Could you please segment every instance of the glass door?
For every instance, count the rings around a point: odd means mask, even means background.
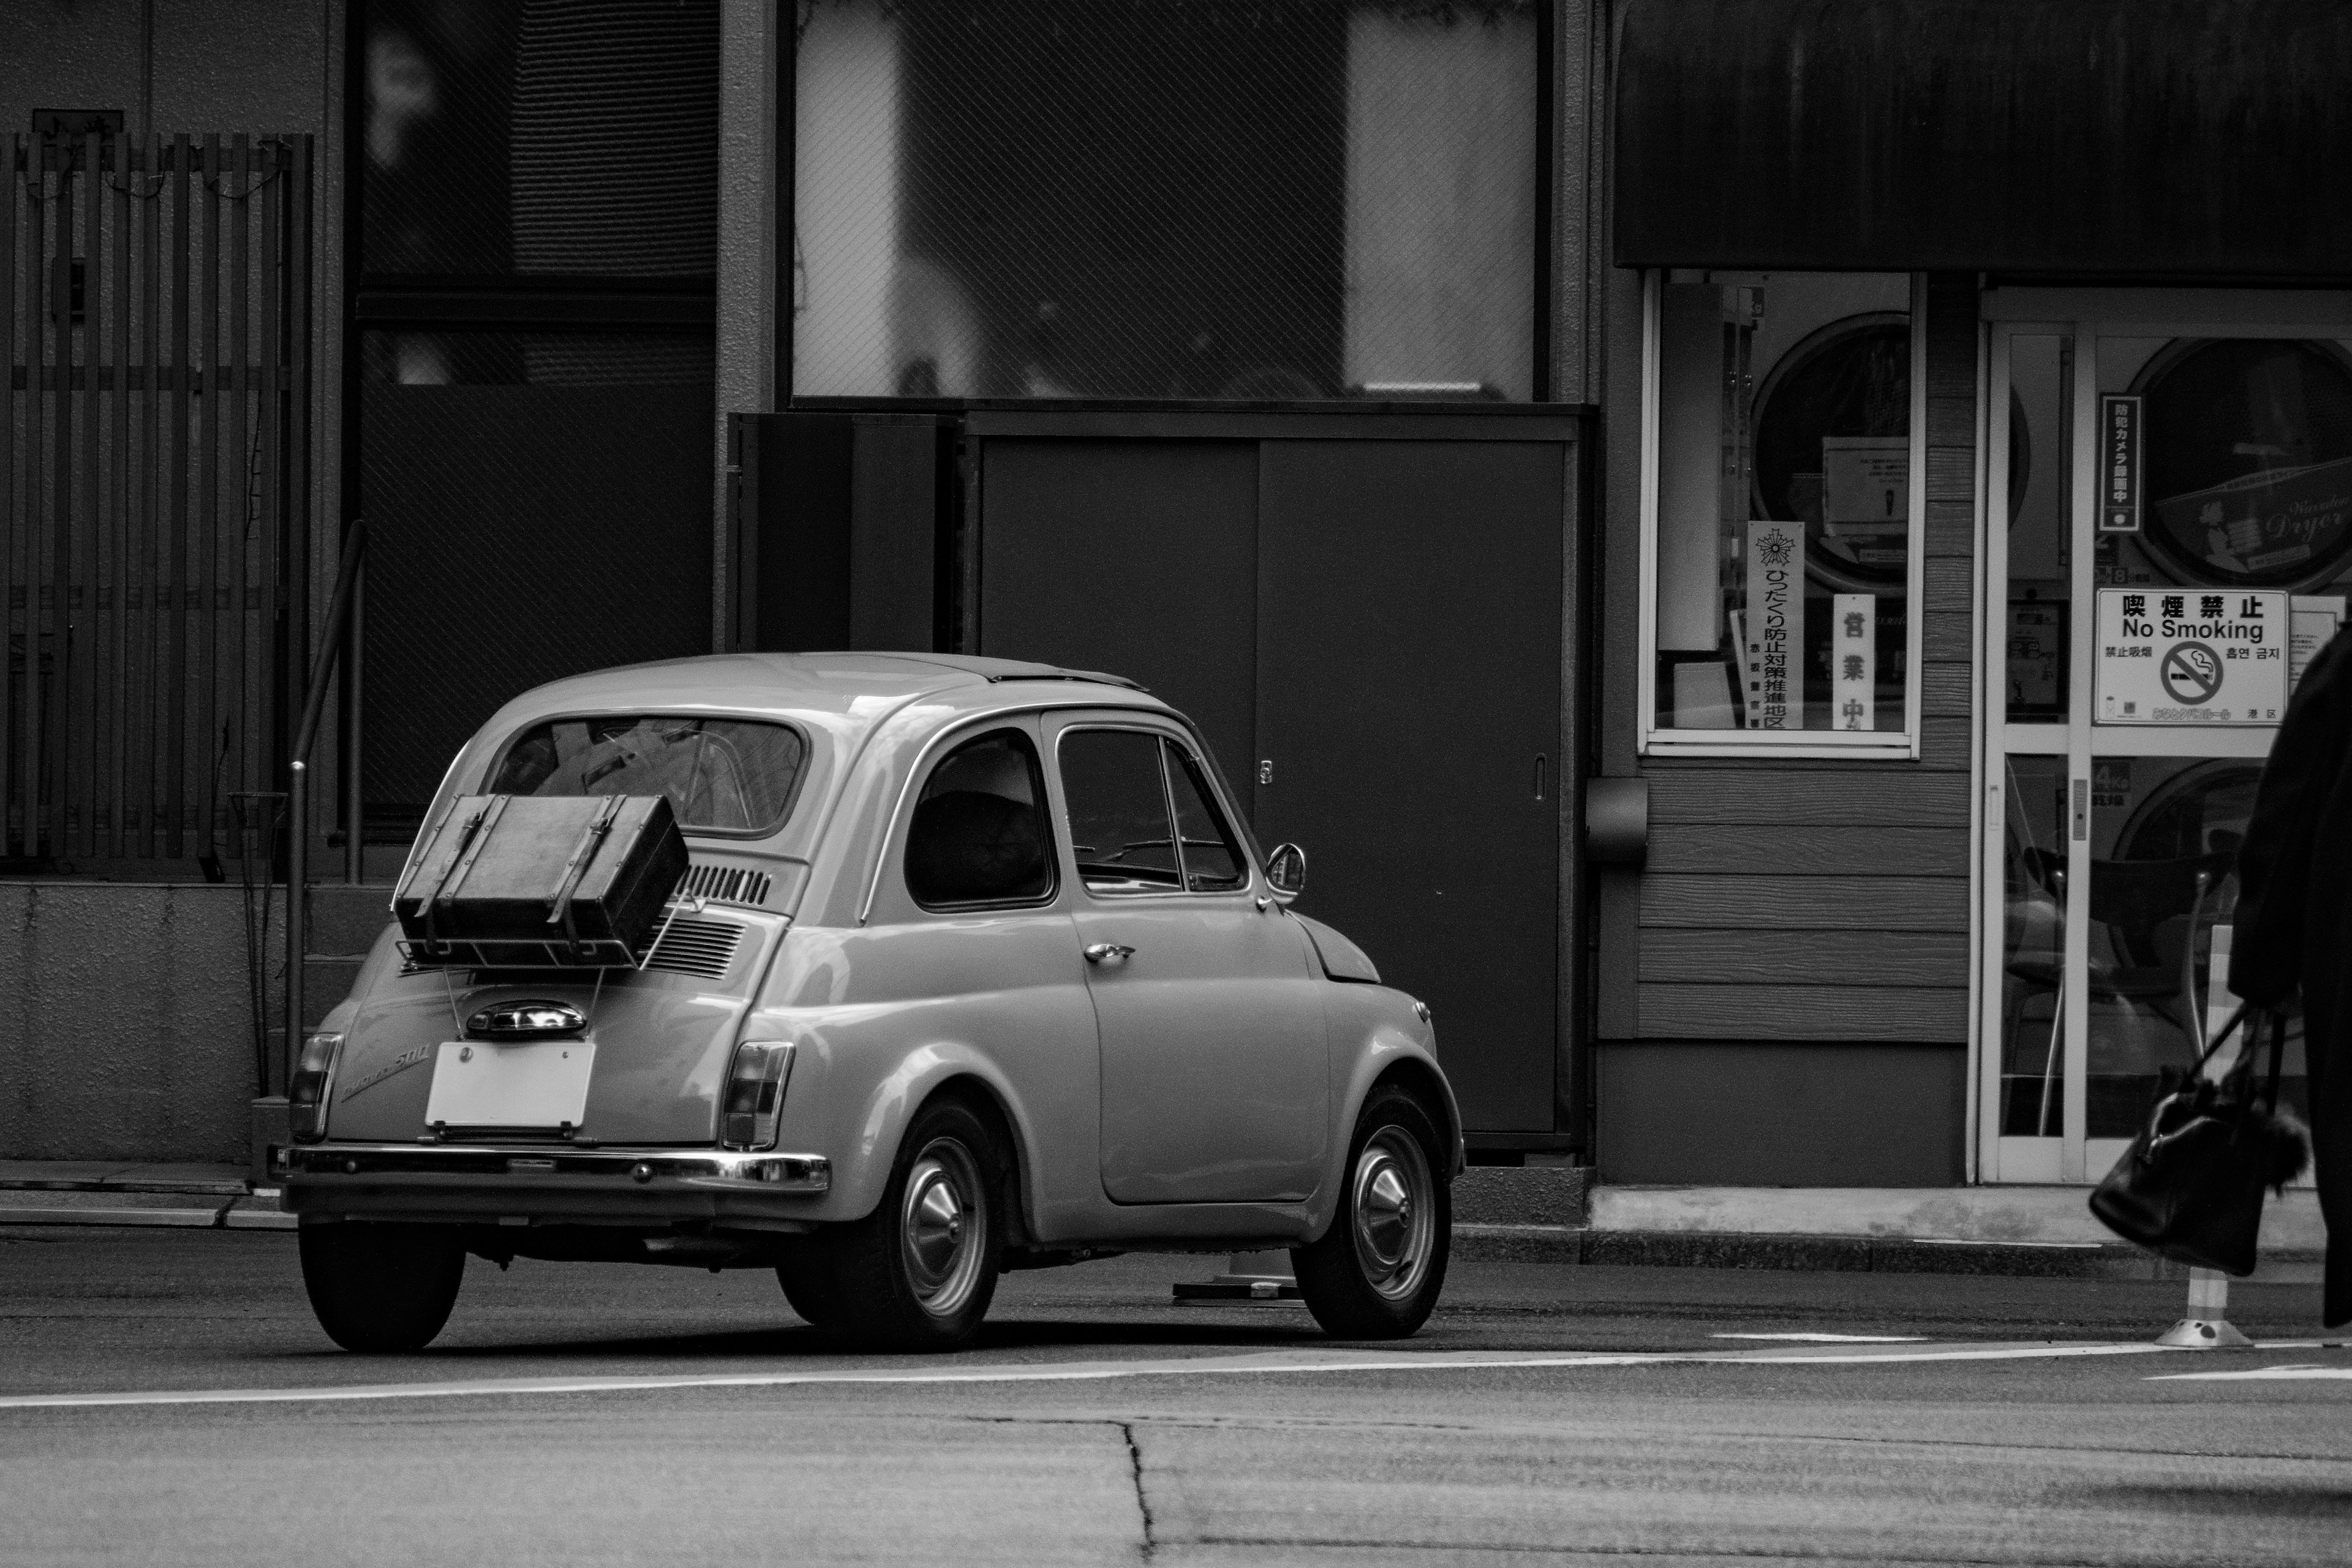
[[[2235,896],[2234,856],[2277,721],[2301,666],[2341,625],[2352,587],[2352,329],[2264,318],[2260,301],[2174,294],[2155,312],[2145,297],[2068,297],[2072,319],[1993,321],[1989,336],[1992,427],[1988,445],[1988,578],[1999,630],[1985,776],[1984,1048],[1979,1113],[1980,1173],[1990,1182],[2087,1183],[2101,1177],[2131,1139],[2166,1066],[2187,1066],[2235,1004],[2227,984]],[[2288,1099],[2303,1096],[2301,1041],[2289,1036]]]

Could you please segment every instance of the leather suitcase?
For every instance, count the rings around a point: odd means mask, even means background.
[[[417,960],[497,965],[606,966],[636,963],[656,937],[666,905],[689,866],[687,845],[666,796],[557,796],[478,795],[461,797],[426,832],[425,847],[394,894],[394,910]]]

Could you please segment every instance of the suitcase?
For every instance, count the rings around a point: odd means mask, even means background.
[[[394,909],[415,962],[482,967],[604,967],[636,965],[656,939],[666,906],[688,867],[688,848],[667,796],[522,796],[499,795],[460,797],[425,833],[425,847],[394,893]]]

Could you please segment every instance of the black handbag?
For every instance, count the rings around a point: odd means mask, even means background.
[[[2253,1271],[2264,1187],[2278,1191],[2299,1174],[2309,1158],[2308,1137],[2301,1125],[2279,1106],[2278,1095],[2285,1033],[2284,1019],[2272,1013],[2267,1084],[2259,1100],[2254,1092],[2252,1048],[2217,1081],[2205,1077],[2202,1069],[2242,1021],[2261,1015],[2242,1005],[2184,1079],[2167,1068],[2146,1125],[2088,1200],[2091,1212],[2114,1233],[2176,1261],[2242,1277]],[[2258,1026],[2248,1022],[2248,1039],[2254,1040]]]

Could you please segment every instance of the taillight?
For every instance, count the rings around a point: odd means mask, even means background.
[[[794,1047],[785,1042],[745,1042],[737,1047],[722,1105],[721,1141],[729,1148],[751,1151],[772,1149],[777,1140],[780,1117]]]
[[[312,1033],[306,1037],[288,1089],[289,1113],[291,1135],[299,1142],[318,1142],[325,1136],[329,1097],[333,1071],[345,1036],[340,1033]]]

